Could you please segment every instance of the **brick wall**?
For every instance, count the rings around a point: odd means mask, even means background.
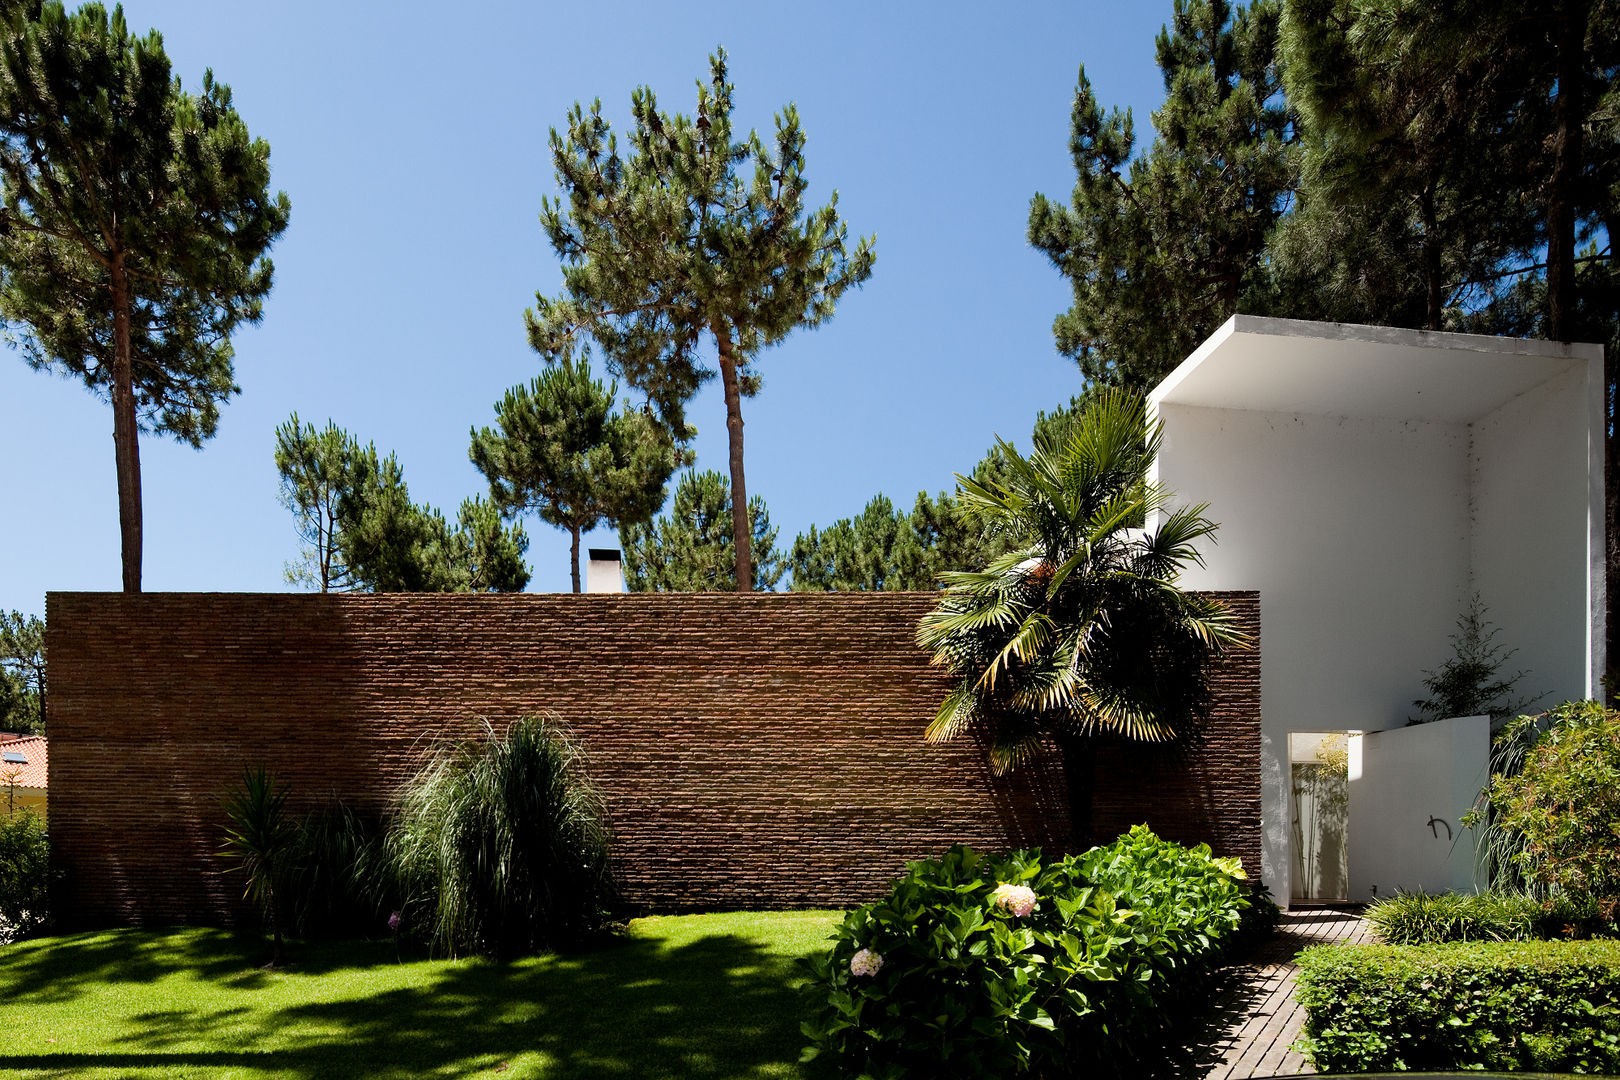
[[[937,854],[956,841],[989,848],[1068,844],[1062,771],[1051,757],[1006,779],[991,776],[972,742],[926,747],[919,736],[947,686],[912,640],[934,594],[702,595],[308,595],[51,593],[47,601],[51,726],[50,812],[54,855],[65,873],[58,908],[68,925],[231,921],[240,911],[240,885],[217,858],[222,797],[248,763],[262,763],[290,785],[298,809],[336,796],[359,809],[380,811],[438,740],[470,734],[480,716],[496,721],[543,711],[560,717],[583,739],[612,817],[617,861],[628,898],[640,907],[670,910],[848,904],[876,895],[909,859]],[[1259,862],[1259,656],[1239,653],[1223,667],[1215,716],[1198,745],[1177,759],[1131,747],[1103,747],[1098,765],[1097,823],[1111,829],[1145,819],[1164,835]],[[1252,594],[1226,594],[1245,627],[1258,638],[1258,599]]]

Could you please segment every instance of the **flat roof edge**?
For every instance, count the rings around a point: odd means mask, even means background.
[[[1235,333],[1290,337],[1308,337],[1323,340],[1346,341],[1552,358],[1602,359],[1603,344],[1590,342],[1570,342],[1347,323],[1313,321],[1237,314],[1231,317],[1209,340],[1228,337]],[[1192,356],[1203,354],[1205,347],[1201,346]]]

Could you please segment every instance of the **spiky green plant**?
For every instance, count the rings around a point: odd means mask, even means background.
[[[235,861],[229,869],[245,874],[244,898],[251,900],[272,931],[273,942],[272,966],[281,964],[283,957],[283,884],[297,866],[298,827],[286,811],[287,791],[262,764],[245,767],[240,785],[228,793],[224,806],[227,822],[219,855]]]
[[[391,878],[382,862],[382,824],[337,801],[298,817],[296,822],[299,862],[290,874],[287,885],[289,925],[301,937],[364,935],[381,931],[392,902]]]
[[[1182,568],[1203,561],[1195,544],[1215,534],[1204,504],[1172,508],[1174,495],[1147,476],[1162,439],[1162,425],[1148,425],[1144,399],[1126,391],[1105,390],[1066,425],[1037,442],[1029,459],[998,439],[1007,464],[1006,479],[984,483],[958,476],[961,505],[990,533],[1007,537],[1014,546],[979,571],[945,573],[942,603],[922,620],[917,639],[957,680],[924,735],[935,743],[975,729],[987,736],[992,767],[1004,772],[1030,757],[1045,736],[1055,737],[1064,748],[1077,832],[1089,828],[1089,739],[1102,734],[1156,742],[1172,740],[1208,708],[1211,663],[1222,650],[1246,641],[1222,603],[1181,590],[1174,584]]]
[[[469,953],[508,956],[579,947],[606,929],[618,899],[609,864],[606,813],[601,799],[584,775],[584,753],[556,721],[530,716],[499,732],[485,720],[483,739],[465,743],[429,764],[404,791],[399,812],[386,845],[403,894],[406,925],[422,932],[437,951],[453,956]]]

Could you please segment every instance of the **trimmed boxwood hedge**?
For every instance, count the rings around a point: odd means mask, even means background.
[[[1620,1072],[1620,942],[1610,941],[1454,943],[1415,946],[1335,945],[1313,947],[1300,955],[1296,997],[1308,1012],[1299,1046],[1322,1072],[1360,1072],[1447,1069],[1530,1070],[1611,1074]]]

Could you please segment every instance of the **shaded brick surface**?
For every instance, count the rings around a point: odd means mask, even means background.
[[[927,747],[920,739],[948,684],[913,642],[917,621],[936,603],[936,594],[451,595],[121,594],[52,593],[47,600],[51,725],[50,812],[54,857],[64,873],[57,909],[69,926],[235,920],[242,887],[217,856],[223,796],[250,763],[261,763],[290,784],[294,809],[334,799],[377,813],[440,742],[472,734],[480,717],[497,722],[540,711],[561,717],[582,740],[613,820],[616,861],[628,899],[642,908],[668,910],[851,904],[876,896],[910,859],[935,855],[957,841],[988,848],[1068,846],[1063,776],[1055,753],[1010,777],[992,777],[972,742]],[[1164,835],[1259,862],[1259,658],[1256,650],[1225,662],[1212,721],[1195,750],[1175,759],[1129,747],[1104,747],[1098,760],[1097,824],[1110,829],[1146,820]],[[1223,594],[1256,639],[1259,621],[1255,594]]]

